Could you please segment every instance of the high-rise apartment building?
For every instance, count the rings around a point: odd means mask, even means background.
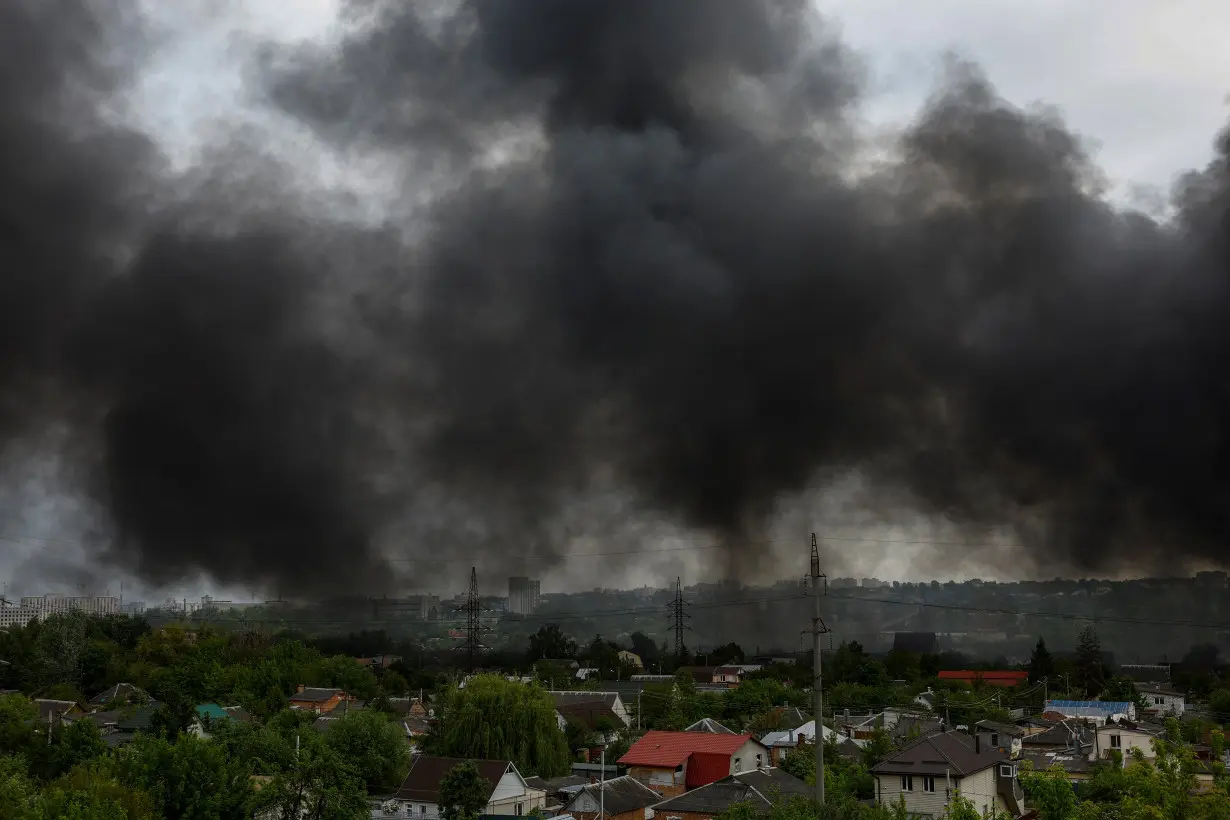
[[[516,615],[528,615],[534,612],[538,605],[540,596],[540,584],[538,580],[525,577],[509,577],[508,613]]]
[[[102,596],[67,596],[55,594],[47,594],[43,596],[29,596],[21,598],[21,606],[46,615],[78,611],[93,615],[101,615],[120,614],[120,603],[118,597]]]

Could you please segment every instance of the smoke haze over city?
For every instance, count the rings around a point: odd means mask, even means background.
[[[527,573],[581,586],[693,576],[761,579],[800,574],[809,532],[821,531],[831,572],[1010,577],[1183,572],[1224,565],[1230,515],[1230,387],[1230,133],[1213,125],[1197,140],[1207,150],[1145,180],[1124,180],[1100,163],[1096,144],[1055,108],[1002,96],[991,66],[937,49],[925,72],[928,93],[903,115],[876,119],[885,97],[875,58],[842,38],[842,13],[797,0],[460,0],[436,3],[346,0],[320,31],[279,35],[227,4],[168,12],[127,0],[14,0],[0,7],[0,502],[8,570],[17,583],[128,577],[150,590],[190,583],[300,595],[458,586],[472,562],[493,576]],[[185,73],[223,71],[204,54],[227,54],[231,70],[196,114],[166,104]],[[1106,123],[1127,133],[1153,116],[1142,108],[1139,119]],[[1170,185],[1146,200],[1130,182]],[[1192,102],[1225,118],[1218,95]]]

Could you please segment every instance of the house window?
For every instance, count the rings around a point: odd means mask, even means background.
[[[427,813],[427,806],[422,804],[421,803],[419,807],[420,809],[420,814],[422,815],[426,815]]]
[[[741,758],[737,757],[734,760],[734,771],[738,772],[742,771],[741,766]]]
[[[935,780],[934,776],[923,776],[923,791],[931,793],[935,793]]]
[[[758,753],[756,756],[756,763],[758,770],[763,764],[762,755]]]
[[[1014,771],[1012,765],[1000,765],[1000,776],[1006,778],[1010,778],[1014,776]]]
[[[1155,697],[1154,700],[1155,705],[1164,705],[1165,701],[1163,697]]]
[[[912,775],[903,775],[901,778],[901,791],[913,791],[913,779]]]
[[[515,815],[519,816],[523,815],[523,810],[524,804],[519,802],[515,804]]]
[[[999,735],[996,733],[992,733],[990,737],[990,742],[991,746],[995,747],[999,747]]]
[[[1110,747],[1113,749],[1121,749],[1121,736],[1116,734],[1114,735],[1110,735]]]

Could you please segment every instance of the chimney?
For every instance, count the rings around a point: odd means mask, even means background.
[[[297,686],[297,693],[301,693],[304,691],[305,687],[302,683]]]

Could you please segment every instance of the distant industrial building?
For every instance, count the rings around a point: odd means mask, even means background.
[[[540,584],[538,580],[525,577],[509,577],[508,613],[516,615],[529,615],[533,613],[539,604],[540,594]]]
[[[0,607],[0,628],[5,629],[15,627],[23,627],[36,620],[40,621],[45,619],[46,615],[35,610],[24,606],[5,605]]]
[[[400,617],[412,620],[427,621],[433,621],[441,618],[441,600],[438,595],[430,594],[415,594],[399,598],[382,598],[373,600],[373,615],[377,617]]]
[[[144,614],[147,604],[143,601],[131,601],[121,604],[121,612],[128,615],[135,616]]]
[[[42,596],[25,597],[21,598],[21,606],[46,615],[74,612],[82,612],[93,615],[102,615],[121,614],[119,598],[108,596],[67,596],[55,594],[46,594]]]

